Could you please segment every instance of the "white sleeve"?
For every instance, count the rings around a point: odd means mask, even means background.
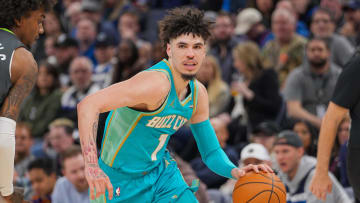
[[[14,120],[4,117],[0,117],[0,194],[3,196],[10,196],[13,192],[13,179],[14,167],[15,145],[15,133],[16,123]]]

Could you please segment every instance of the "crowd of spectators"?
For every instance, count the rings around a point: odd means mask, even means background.
[[[81,152],[77,127],[77,104],[86,96],[115,83],[123,81],[158,62],[166,56],[164,48],[157,36],[157,22],[166,14],[166,10],[180,6],[193,6],[205,10],[205,16],[213,21],[212,36],[206,44],[208,52],[202,67],[196,77],[208,90],[210,110],[210,120],[216,132],[220,145],[233,163],[240,166],[251,164],[268,163],[277,173],[287,187],[289,203],[306,195],[308,201],[317,202],[308,187],[315,167],[318,135],[322,120],[339,75],[356,50],[360,28],[360,0],[186,0],[58,0],[54,10],[46,14],[44,25],[45,32],[31,49],[39,66],[39,73],[35,87],[21,108],[16,130],[16,147],[14,184],[25,188],[26,199],[35,203],[55,202],[70,203],[89,202],[88,187],[84,173],[84,162]],[[202,162],[189,126],[185,125],[174,134],[168,146],[190,187],[194,179],[200,179],[200,186],[196,195],[200,202],[230,202],[234,180],[228,180],[214,173]],[[351,121],[348,115],[342,121],[338,131],[335,147],[332,152],[330,168],[334,192],[328,196],[327,202],[355,202],[353,192],[346,175],[346,163],[347,143]],[[100,115],[97,143],[100,147],[107,113]]]

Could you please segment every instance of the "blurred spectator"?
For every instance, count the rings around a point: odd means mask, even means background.
[[[278,2],[276,6],[276,9],[286,9],[295,16],[297,22],[296,23],[296,33],[306,38],[308,38],[310,34],[310,32],[306,24],[300,20],[298,18],[298,14],[295,9],[292,2],[288,0],[282,0]]]
[[[208,188],[219,188],[222,184],[226,182],[227,179],[223,177],[216,174],[207,167],[201,159],[201,157],[198,157],[191,161],[190,163],[192,167],[201,181],[202,181],[206,184]],[[226,143],[229,137],[229,133],[227,128],[228,122],[220,118],[216,117],[210,120],[211,123],[214,129],[219,142],[221,147],[232,162],[235,164],[238,159],[238,154],[234,148]]]
[[[118,33],[113,23],[110,22],[106,20],[102,17],[102,6],[101,1],[97,0],[82,0],[81,3],[81,16],[86,18],[90,20],[95,23],[97,32],[101,32],[105,33],[108,35],[113,37],[116,43],[119,41],[118,34]]]
[[[306,23],[307,27],[309,27],[313,13],[318,3],[317,1],[309,0],[290,0],[293,5],[293,7],[295,10],[298,16],[298,20],[303,22]]]
[[[114,68],[115,61],[116,45],[114,40],[112,37],[105,33],[102,32],[98,34],[98,35],[95,42],[95,56],[98,63],[98,64],[93,71],[93,73],[92,80],[102,88],[109,86],[111,81],[106,81],[106,78],[110,77],[112,69]]]
[[[250,143],[242,149],[240,156],[239,165],[239,167],[243,167],[250,164],[256,165],[259,164],[266,164],[270,166],[271,168],[271,161],[270,156],[267,150],[263,145],[255,143]],[[228,179],[226,183],[221,186],[220,190],[223,194],[227,195],[232,196],[232,193],[237,180],[232,179]]]
[[[112,74],[111,84],[113,84],[128,79],[146,67],[141,67],[137,66],[137,62],[139,58],[139,53],[137,48],[134,42],[130,40],[123,40],[119,43],[118,47],[117,56],[117,63],[114,68]],[[156,63],[159,62],[158,60]]]
[[[344,23],[341,28],[340,27],[338,33],[347,38],[351,44],[355,47],[357,44],[357,34],[358,24],[360,11],[360,3],[356,0],[351,0],[346,3],[345,2],[343,6],[344,18]]]
[[[305,154],[311,156],[316,157],[317,155],[317,147],[318,133],[317,129],[308,122],[304,120],[298,120],[296,121],[295,121],[292,129],[301,139],[302,140],[305,152]]]
[[[333,16],[333,21],[335,24],[335,28],[338,28],[342,26],[344,22],[344,18],[342,10],[342,4],[343,0],[321,0],[320,5],[320,7],[325,8],[331,12]]]
[[[160,41],[156,41],[153,46],[151,54],[151,63],[152,65],[155,64],[160,61],[167,56],[166,55],[166,54],[162,44]]]
[[[214,27],[212,31],[213,37],[210,47],[209,53],[217,58],[220,65],[223,80],[229,84],[231,84],[232,78],[236,70],[233,65],[232,50],[237,44],[236,38],[234,36],[234,26],[230,14],[221,12],[217,15]]]
[[[102,0],[103,7],[102,5],[103,10],[102,14],[104,19],[108,20],[112,22],[117,21],[118,18],[123,9],[126,8],[126,7],[128,3],[127,1],[111,0],[104,0],[103,2]]]
[[[140,28],[139,16],[134,12],[130,11],[126,11],[119,17],[118,24],[118,32],[120,36],[120,40],[125,40],[123,39],[131,40],[136,44],[137,48],[140,48],[145,45],[149,45],[149,42],[148,42],[144,40],[139,36]]]
[[[31,203],[48,203],[52,202],[51,199],[51,195],[53,191],[57,178],[53,162],[51,159],[47,159],[41,158],[42,159],[37,159],[31,162],[30,163],[28,167],[28,176],[30,180],[32,189],[34,193],[34,194],[31,199]]]
[[[19,178],[24,178],[27,170],[27,168],[30,162],[36,158],[31,154],[31,148],[33,144],[33,141],[31,133],[31,128],[29,124],[21,122],[16,123],[15,138],[15,159],[14,163],[16,173]]]
[[[46,38],[44,44],[45,53],[47,57],[47,61],[51,64],[56,64],[55,51],[55,46],[56,40],[57,38],[53,36],[49,36],[47,37]]]
[[[263,121],[268,120],[275,121],[279,113],[282,102],[282,99],[279,93],[279,87],[277,75],[273,69],[263,69],[260,51],[257,45],[251,42],[244,42],[235,47],[233,52],[234,64],[243,77],[243,81],[237,81],[232,84],[232,90],[243,96],[244,103],[249,120],[250,127],[253,128]]]
[[[91,81],[93,66],[90,60],[86,57],[78,57],[73,60],[70,65],[70,75],[71,81],[73,85],[68,89],[64,93],[61,99],[61,111],[59,117],[64,117],[68,118],[77,123],[77,104],[86,96],[99,90],[100,88],[99,86]]]
[[[185,181],[189,187],[192,187],[193,185],[193,181],[195,181],[199,179],[196,175],[195,171],[192,168],[190,164],[182,159],[181,158],[181,157],[175,154],[174,153],[173,157],[176,161],[179,169]],[[202,182],[200,182],[199,187],[195,194],[196,197],[199,202],[200,203],[208,203],[209,201],[209,197],[207,191],[207,186]]]
[[[74,124],[71,120],[63,118],[59,118],[50,123],[49,128],[50,131],[48,137],[49,143],[56,153],[56,155],[58,155],[65,151],[67,149],[74,144],[73,134],[74,128]]]
[[[215,57],[210,55],[207,55],[203,63],[201,68],[197,74],[197,79],[203,84],[204,84],[207,89],[209,100],[209,116],[212,117],[224,112],[229,104],[230,100],[230,90],[227,84],[222,80],[220,67]]]
[[[57,14],[53,11],[51,12],[47,12],[45,15],[45,19],[43,25],[44,30],[44,34],[39,36],[39,38],[36,42],[32,47],[32,51],[34,54],[35,59],[38,61],[46,59],[49,55],[46,54],[45,49],[45,42],[48,37],[54,37],[56,38],[63,34],[64,30],[62,26],[59,18]]]
[[[72,2],[66,11],[65,14],[67,18],[67,30],[70,31],[74,30],[75,28],[75,27],[82,17],[81,4],[80,2],[74,2],[73,4]]]
[[[275,6],[278,0],[248,0],[248,6],[254,8],[255,8],[260,11],[263,17],[262,22],[268,29],[271,27],[271,16],[275,8]]]
[[[272,151],[273,145],[275,141],[276,137],[277,134],[280,130],[276,123],[272,122],[264,121],[254,128],[252,132],[251,141],[252,142],[256,143],[261,144],[266,148],[269,153],[273,152]]]
[[[89,198],[88,189],[89,187],[85,177],[85,165],[83,156],[81,150],[80,146],[73,146],[62,152],[61,157],[62,169],[64,176],[58,179],[55,186],[54,190],[52,194],[52,203],[86,203],[90,202]]]
[[[245,8],[237,15],[235,31],[236,37],[239,38],[239,41],[250,40],[256,43],[261,48],[265,45],[266,41],[267,40],[270,33],[270,32],[262,23],[262,17],[261,13],[257,10],[253,8]]]
[[[74,124],[71,120],[62,118],[59,118],[50,123],[49,128],[50,131],[47,138],[48,143],[53,151],[46,149],[47,151],[48,156],[52,157],[56,162],[56,170],[57,174],[61,175],[61,168],[60,159],[59,155],[66,150],[71,147],[74,143],[73,133],[74,131]]]
[[[284,131],[279,134],[274,146],[274,150],[277,161],[280,167],[279,176],[287,188],[287,202],[308,202],[319,203],[324,201],[318,200],[317,197],[312,194],[309,188],[311,180],[315,172],[316,158],[304,155],[304,150],[302,142],[299,136],[295,133],[291,131]],[[342,202],[347,203],[351,202],[343,188],[331,173],[330,176],[332,183],[332,190],[326,197],[326,203],[337,203]]]
[[[265,46],[263,51],[264,63],[264,67],[267,68],[274,69],[278,74],[281,89],[284,87],[285,81],[289,73],[303,62],[306,39],[299,35],[295,33],[296,20],[293,14],[291,14],[288,10],[284,9],[277,9],[272,16],[272,32],[274,33],[275,39],[268,42]]]
[[[55,45],[55,53],[56,63],[57,69],[60,74],[59,78],[60,80],[61,87],[63,87],[64,88],[70,86],[69,68],[71,61],[79,55],[79,45],[78,43],[75,39],[68,36],[64,34],[65,35],[60,35],[57,39]]]
[[[337,65],[343,68],[353,54],[354,52],[354,48],[348,40],[343,36],[334,33],[335,29],[335,23],[334,18],[328,10],[324,8],[320,8],[316,10],[313,16],[311,26],[311,31],[314,36],[322,38],[327,39],[331,52],[331,60]],[[339,0],[331,0],[335,2]]]
[[[26,100],[23,105],[20,112],[18,120],[20,121],[27,122],[31,125],[31,134],[35,139],[43,138],[45,133],[47,132],[47,127],[51,121],[55,118],[61,106],[60,104],[62,93],[59,88],[60,87],[59,80],[59,75],[55,67],[49,63],[42,61],[44,62],[40,62],[38,75],[36,83],[32,93]]]
[[[313,38],[308,43],[306,49],[307,63],[305,63],[300,67],[291,72],[287,80],[284,92],[284,97],[287,103],[287,109],[289,117],[306,120],[319,129],[328,104],[333,92],[339,75],[340,75],[341,69],[336,65],[330,61],[330,50],[326,41],[320,38]]]
[[[80,54],[87,57],[91,60],[94,65],[97,65],[97,62],[95,58],[94,51],[95,48],[94,45],[97,34],[98,33],[95,22],[94,22],[90,19],[86,18],[82,17],[84,18],[81,18],[76,26],[76,39],[78,40],[79,44]]]

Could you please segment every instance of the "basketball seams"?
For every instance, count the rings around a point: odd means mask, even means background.
[[[271,193],[269,198],[268,203],[270,203],[271,198],[274,191],[273,192],[274,188],[274,176],[272,173],[272,184]]]
[[[264,190],[256,194],[250,199],[245,202],[248,203],[255,199],[256,197],[263,193],[267,192],[271,192],[271,190]]]
[[[246,182],[248,183],[244,183],[235,187],[234,190],[234,191],[239,188],[245,185],[250,184],[263,183],[261,184],[272,185],[270,183],[262,182]],[[286,196],[286,192],[285,192],[281,189],[282,188],[276,185],[273,186],[275,187],[285,194]]]

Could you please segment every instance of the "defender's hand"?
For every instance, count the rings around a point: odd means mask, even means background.
[[[259,173],[260,170],[266,172],[274,173],[273,172],[273,171],[268,165],[264,164],[254,165],[250,164],[242,168],[235,168],[231,171],[231,175],[235,178],[238,179],[243,176],[248,172],[251,171],[255,171],[253,172]]]
[[[85,168],[85,172],[86,178],[88,182],[90,190],[90,197],[93,201],[96,198],[100,197],[101,195],[105,195],[105,190],[108,189],[108,197],[111,201],[113,194],[113,187],[107,175],[100,169],[98,165],[92,164],[87,164]]]
[[[332,189],[332,182],[328,174],[329,173],[321,173],[315,172],[315,173],[311,181],[310,187],[310,191],[319,199],[325,201],[326,201],[326,195],[327,193],[331,193]]]

